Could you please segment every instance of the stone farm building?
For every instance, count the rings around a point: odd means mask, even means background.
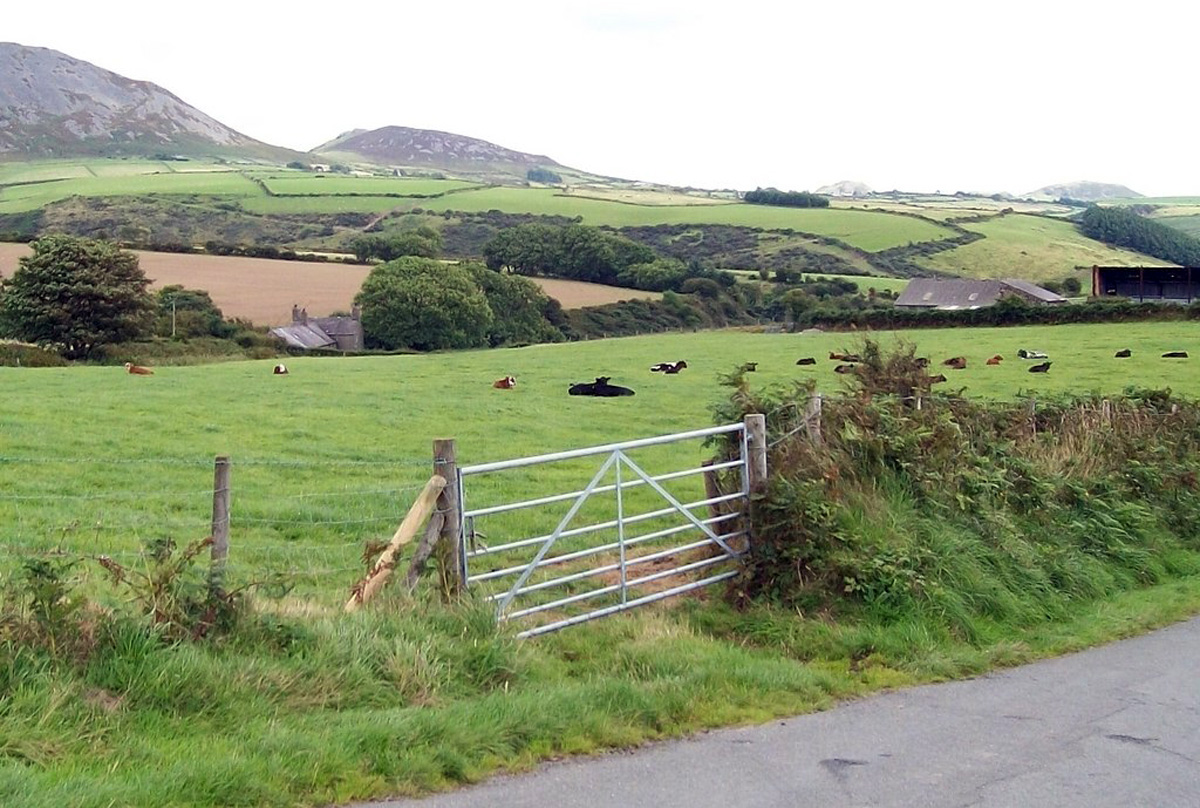
[[[350,316],[309,318],[306,309],[293,306],[291,325],[271,328],[271,334],[285,341],[290,347],[308,350],[316,349],[335,350],[353,352],[362,351],[364,346],[363,330],[358,307],[354,307]]]
[[[1123,296],[1139,302],[1147,301],[1189,303],[1200,298],[1200,267],[1164,267],[1160,266],[1110,267],[1094,266],[1092,270],[1092,296]]]
[[[1017,279],[985,280],[916,278],[912,280],[894,302],[896,307],[927,308],[945,310],[977,309],[993,305],[1004,297],[1016,297],[1030,304],[1045,305],[1059,305],[1067,303],[1067,299],[1029,282]]]

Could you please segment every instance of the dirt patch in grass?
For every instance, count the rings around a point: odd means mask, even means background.
[[[370,271],[370,267],[310,263],[265,259],[136,251],[141,267],[156,288],[176,284],[207,291],[226,317],[247,319],[259,325],[281,325],[291,322],[291,306],[296,305],[306,308],[311,316],[323,316],[339,311],[349,311],[354,297]],[[534,278],[544,291],[568,309],[599,305],[635,298],[658,299],[662,294],[566,280]],[[25,244],[0,243],[0,276],[9,276],[18,267],[18,259],[31,251]]]

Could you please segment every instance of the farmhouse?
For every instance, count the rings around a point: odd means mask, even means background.
[[[291,325],[272,328],[271,334],[285,341],[289,346],[306,350],[317,349],[332,349],[344,351],[362,351],[364,342],[359,310],[356,305],[352,310],[351,316],[312,318],[308,316],[306,309],[293,306]]]
[[[1172,302],[1185,304],[1200,298],[1200,267],[1163,267],[1159,266],[1113,267],[1092,266],[1092,296],[1123,296],[1140,302],[1147,301]]]
[[[985,280],[916,278],[912,280],[895,301],[897,307],[930,308],[944,310],[976,309],[993,305],[1001,299],[1007,297],[1016,297],[1028,303],[1040,305],[1058,305],[1067,303],[1066,299],[1032,283],[1017,279]]]

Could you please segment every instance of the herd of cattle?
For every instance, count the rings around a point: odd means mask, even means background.
[[[573,396],[618,397],[635,395],[635,391],[630,388],[611,384],[611,376],[596,377],[594,382],[570,384],[567,392]],[[857,354],[841,352],[829,352],[829,360],[839,362],[833,369],[837,374],[852,374],[857,372],[863,358]],[[1031,373],[1048,373],[1052,363],[1045,352],[1021,348],[1016,353],[1017,357],[1026,360],[1041,361],[1026,368]],[[688,367],[686,360],[679,360],[675,362],[660,362],[650,368],[651,372],[673,375]],[[954,356],[940,363],[947,368],[961,370],[967,368],[967,359],[963,356]],[[493,382],[493,388],[510,390],[516,388],[517,382],[515,376],[509,375]],[[154,375],[152,368],[125,362],[125,370],[132,375]],[[925,376],[926,383],[930,385],[947,381],[947,376],[940,374]],[[1189,358],[1186,351],[1177,350],[1163,353],[1162,358]],[[757,371],[757,362],[747,362],[738,367],[741,373]],[[797,360],[795,364],[801,366],[817,365],[816,357],[804,357]],[[997,353],[986,360],[986,366],[1000,365],[1004,357]],[[284,364],[275,364],[272,371],[276,375],[286,375],[290,372]],[[1125,348],[1114,353],[1115,358],[1132,358],[1132,349]],[[930,360],[925,357],[918,357],[916,361],[919,368],[929,368]]]

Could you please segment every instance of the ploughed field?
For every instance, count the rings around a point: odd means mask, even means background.
[[[456,437],[460,464],[487,462],[712,426],[711,406],[728,394],[717,378],[745,362],[757,362],[751,386],[787,384],[812,378],[829,396],[845,393],[846,377],[834,373],[829,351],[857,351],[861,337],[853,334],[765,334],[728,331],[650,336],[500,350],[380,357],[287,359],[289,375],[272,375],[273,360],[156,368],[152,376],[131,376],[121,367],[0,368],[5,405],[0,414],[0,566],[8,570],[23,553],[58,549],[135,563],[141,546],[168,537],[182,545],[209,535],[214,455],[232,456],[231,568],[235,580],[260,579],[270,573],[286,573],[293,588],[288,601],[317,609],[337,609],[362,571],[363,543],[388,539],[431,472],[431,441]],[[879,335],[884,342],[909,339],[949,380],[942,386],[982,397],[1048,396],[1071,391],[1119,393],[1127,386],[1169,388],[1186,396],[1200,395],[1200,323],[1138,324],[931,330]],[[468,505],[478,507],[581,490],[599,467],[602,458],[593,458],[469,479]],[[486,516],[475,527],[489,545],[550,532],[571,503],[535,512]],[[695,442],[641,450],[634,458],[651,475],[696,467],[715,450]],[[569,397],[567,386],[599,376],[637,391],[632,398]],[[668,490],[683,501],[703,499],[698,475],[670,481]],[[1049,354],[1050,372],[1036,375],[1016,353],[1021,348]],[[644,488],[626,496],[627,514],[663,505]],[[688,367],[674,376],[649,372],[652,364],[685,359]],[[612,502],[597,498],[579,517],[597,519]],[[954,371],[939,364],[951,356],[966,356],[967,369]],[[518,380],[515,390],[494,389],[491,383],[510,374]],[[1191,359],[1162,359],[1162,352],[1190,350]],[[84,575],[100,578],[98,565],[83,565]],[[1005,358],[997,367],[984,364],[995,353]],[[1133,357],[1117,360],[1112,354],[1126,347]],[[812,356],[816,365],[796,366],[797,359]]]
[[[304,306],[313,316],[324,316],[337,311],[348,311],[371,267],[366,266],[235,257],[137,251],[141,268],[153,282],[152,289],[174,284],[206,290],[226,317],[246,319],[258,325],[282,325],[290,322],[292,305]],[[534,278],[547,294],[567,309],[599,305],[636,298],[661,299],[660,293],[558,279]],[[0,243],[0,276],[9,276],[17,267],[19,258],[31,251],[23,244]]]

